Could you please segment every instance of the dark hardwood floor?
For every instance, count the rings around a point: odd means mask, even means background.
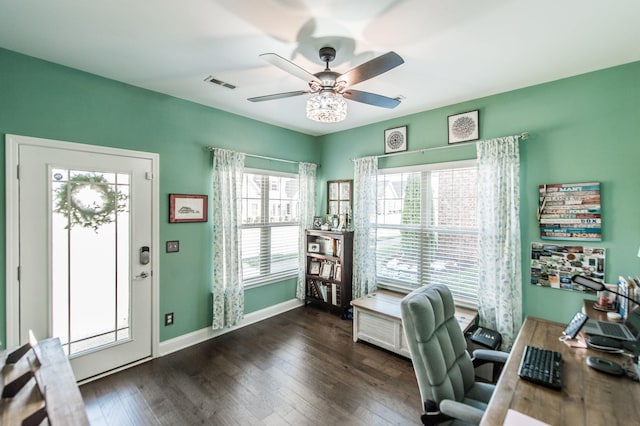
[[[299,308],[180,351],[81,386],[87,412],[92,425],[349,425],[420,425],[420,396],[410,360],[364,343],[352,341],[352,323],[320,309],[309,306]]]

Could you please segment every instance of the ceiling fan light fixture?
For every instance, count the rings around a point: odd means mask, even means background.
[[[326,123],[332,123],[339,122],[345,119],[347,114],[347,103],[343,97],[332,92],[323,92],[313,95],[307,100],[306,109],[306,114],[308,118],[314,121]]]

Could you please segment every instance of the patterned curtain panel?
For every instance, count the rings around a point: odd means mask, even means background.
[[[519,150],[517,137],[510,137],[477,142],[479,242],[479,312],[482,324],[500,332],[503,337],[503,350],[510,350],[522,323],[521,253],[519,213]]]
[[[354,160],[354,203],[353,214],[354,236],[353,261],[353,276],[352,297],[355,299],[376,290],[376,218],[378,157],[366,157]]]
[[[245,154],[221,149],[215,149],[213,163],[213,180],[212,203],[215,207],[212,214],[213,228],[213,275],[213,314],[212,329],[219,329],[236,325],[243,318],[244,306],[244,290],[242,284],[241,252],[239,242],[240,232],[242,184]]]
[[[296,297],[301,300],[305,300],[305,286],[306,278],[305,274],[306,268],[306,239],[305,230],[313,227],[313,215],[315,214],[316,176],[317,165],[312,163],[299,163],[299,219],[300,223],[299,240],[299,254],[300,258],[299,262],[300,266],[299,271],[296,290]]]

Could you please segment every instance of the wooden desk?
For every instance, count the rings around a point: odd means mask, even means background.
[[[566,325],[532,317],[528,317],[520,330],[493,396],[481,421],[481,425],[491,426],[502,425],[508,409],[510,408],[552,425],[623,425],[634,424],[640,417],[640,384],[625,377],[616,377],[604,374],[589,368],[584,361],[589,356],[608,358],[623,364],[628,358],[587,349],[570,348],[557,339]],[[563,373],[563,389],[559,392],[522,380],[517,375],[523,353],[526,345],[536,346],[560,352],[564,360]]]

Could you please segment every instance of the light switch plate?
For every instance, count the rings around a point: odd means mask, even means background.
[[[168,253],[172,253],[179,252],[179,241],[177,240],[173,241],[167,241],[166,244],[166,252]]]

